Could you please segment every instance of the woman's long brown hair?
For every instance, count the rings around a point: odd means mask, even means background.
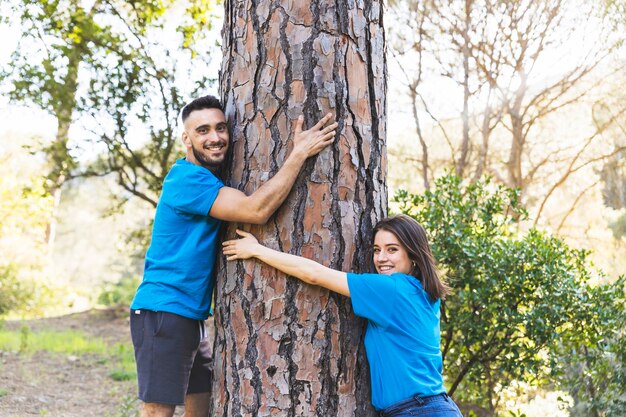
[[[382,220],[378,222],[373,231],[373,238],[375,238],[377,232],[383,230],[393,233],[407,252],[410,260],[413,264],[412,275],[421,280],[424,289],[433,300],[444,299],[446,295],[450,292],[450,288],[441,278],[432,253],[425,230],[415,219],[403,214],[399,214]]]

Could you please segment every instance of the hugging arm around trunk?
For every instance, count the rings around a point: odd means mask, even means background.
[[[219,191],[218,195],[209,212],[211,217],[226,221],[257,224],[265,224],[287,197],[293,186],[306,159],[317,154],[333,142],[336,131],[337,123],[331,122],[333,115],[329,113],[310,129],[302,132],[303,116],[299,117],[296,123],[294,138],[294,146],[290,154],[278,172],[249,196],[234,188],[224,187]]]
[[[271,249],[260,244],[252,234],[237,229],[237,234],[243,238],[223,242],[223,252],[227,257],[228,261],[240,259],[245,259],[256,258],[288,275],[295,277],[304,282],[314,285],[320,286],[332,291],[350,297],[348,285],[347,274],[324,266],[312,260],[303,257],[282,252]]]

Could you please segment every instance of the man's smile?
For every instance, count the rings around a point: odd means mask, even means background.
[[[219,144],[205,145],[204,144],[203,149],[213,151],[219,151],[223,149],[226,145],[225,143],[221,143]]]

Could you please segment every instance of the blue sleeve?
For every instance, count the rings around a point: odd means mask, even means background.
[[[348,273],[347,275],[351,301],[355,314],[369,320],[379,326],[386,328],[392,320],[397,293],[396,287],[397,281],[393,276],[382,275],[378,274],[360,274]]]
[[[195,170],[192,166],[192,169],[172,169],[164,181],[163,190],[161,197],[164,203],[178,211],[190,214],[207,216],[218,194],[219,189],[223,187],[223,183],[209,171],[203,168]]]

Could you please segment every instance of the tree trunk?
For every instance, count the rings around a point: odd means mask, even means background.
[[[223,34],[224,60],[220,77],[222,96],[232,128],[232,161],[229,184],[251,193],[278,170],[289,152],[296,118],[304,113],[306,128],[331,110],[339,123],[336,143],[306,163],[288,199],[265,226],[250,229],[261,242],[273,248],[309,257],[333,268],[356,271],[368,270],[372,226],[387,213],[386,172],[386,69],[382,2],[376,1],[227,1]],[[353,316],[349,299],[289,278],[256,261],[222,263],[218,272],[215,307],[216,337],[212,416],[371,416],[369,372],[362,342],[366,322]],[[234,224],[227,229],[227,237],[233,237]]]
[[[526,83],[527,75],[522,68],[519,72],[521,81],[513,99],[511,104],[507,107],[508,116],[510,116],[512,141],[508,160],[506,165],[508,170],[508,177],[509,183],[506,185],[511,188],[519,188],[522,193],[525,191],[523,182],[522,163],[525,144],[524,126],[522,112],[522,104],[527,91],[527,87]]]
[[[75,163],[68,147],[69,133],[76,108],[78,86],[79,68],[88,52],[85,39],[81,39],[72,43],[72,47],[67,52],[65,56],[67,60],[66,74],[61,83],[57,84],[49,93],[55,98],[52,102],[52,111],[58,123],[58,127],[54,142],[45,150],[49,161],[50,169],[48,173],[49,191],[53,198],[53,204],[46,230],[47,255],[52,257],[54,253],[54,247],[56,239],[56,231],[58,222],[57,218],[62,196],[62,189]],[[87,15],[87,19],[93,19],[100,5],[100,1],[96,1],[92,6]],[[49,72],[48,77],[53,78],[53,74]],[[82,12],[76,14],[82,17]]]
[[[70,54],[69,58],[68,73],[64,81],[68,89],[65,101],[61,100],[54,105],[54,114],[57,120],[58,127],[54,142],[45,150],[47,154],[50,166],[50,172],[48,173],[49,187],[48,191],[53,198],[53,203],[46,230],[45,236],[48,256],[52,257],[54,253],[54,247],[56,240],[56,231],[58,222],[57,217],[61,201],[62,189],[73,164],[73,161],[68,148],[68,136],[72,121],[72,117],[76,101],[76,92],[78,88],[78,68],[82,57],[78,54]]]
[[[472,1],[465,0],[464,17],[465,17],[463,31],[463,44],[462,48],[463,60],[463,102],[462,121],[463,125],[462,132],[462,140],[458,159],[456,165],[456,175],[463,178],[464,176],[468,160],[470,144],[469,123],[469,103],[471,94],[469,84],[470,70],[469,66],[470,62],[470,32]]]

